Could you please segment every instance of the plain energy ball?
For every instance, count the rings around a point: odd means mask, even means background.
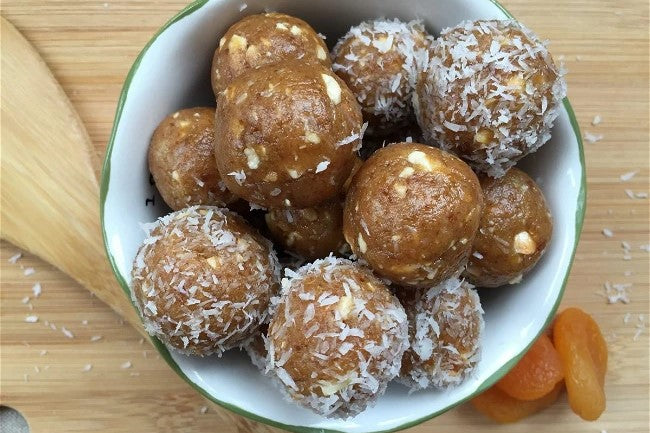
[[[327,48],[321,35],[317,34],[311,26],[302,20],[282,13],[265,13],[246,17],[231,26],[220,40],[219,46],[214,53],[211,72],[212,87],[215,95],[224,90],[232,80],[252,69],[267,65],[294,59],[319,63],[328,68],[332,65]]]
[[[562,71],[556,67],[545,43],[539,40],[536,35],[516,21],[503,21],[466,21],[452,28],[445,29],[433,45],[431,62],[418,81],[414,102],[418,120],[428,143],[440,145],[444,149],[455,153],[464,159],[475,169],[494,177],[500,177],[521,158],[535,151],[550,139],[552,126],[567,90]]]
[[[303,209],[271,209],[265,216],[266,223],[271,234],[271,238],[286,250],[303,257],[309,261],[325,257],[331,253],[337,254],[345,242],[342,230],[342,204],[338,200],[321,206]]]
[[[413,143],[398,143],[380,149],[368,159],[354,177],[344,207],[344,236],[354,253],[366,262],[379,275],[400,286],[419,287],[430,287],[459,273],[471,252],[471,246],[478,227],[482,203],[482,195],[478,179],[466,163],[451,154],[429,146]]]
[[[405,308],[409,321],[409,331],[410,347],[404,355],[399,381],[415,390],[423,389],[428,387],[447,388],[459,385],[473,372],[480,358],[481,336],[484,328],[483,313],[479,297],[471,285],[456,278],[452,278],[430,289],[404,290],[397,292]]]
[[[512,167],[502,178],[495,179],[483,175],[480,180],[483,191],[484,204],[478,232],[472,247],[473,251],[464,275],[471,283],[479,287],[493,287],[520,282],[523,275],[534,267],[541,257],[549,244],[552,234],[552,218],[542,191],[530,177],[521,170]]]
[[[166,117],[155,130],[150,143],[148,154],[148,164],[157,188],[166,204],[175,211],[192,205],[208,205],[225,206],[235,201],[236,197],[228,191],[218,172],[213,152],[215,140],[214,131],[214,108],[198,107],[178,111]]]
[[[142,316],[146,331],[159,339],[169,347],[188,355],[220,355],[223,351],[235,347],[256,333],[260,325],[268,321],[268,308],[271,296],[275,295],[279,285],[279,267],[272,245],[247,225],[241,217],[225,209],[206,206],[195,206],[172,213],[144,226],[148,234],[135,258],[132,273],[131,293],[133,301]]]
[[[229,190],[248,201],[267,208],[307,208],[335,199],[342,193],[344,184],[355,164],[355,152],[360,146],[363,133],[361,111],[354,97],[345,84],[332,71],[317,64],[308,64],[298,61],[288,61],[281,64],[262,67],[234,80],[218,98],[216,118],[216,136],[221,137],[215,144],[215,154],[218,168]]]
[[[323,416],[341,418],[354,416],[373,404],[378,397],[383,394],[389,381],[399,374],[402,356],[408,345],[408,328],[406,315],[403,308],[385,285],[368,270],[346,259],[336,259],[331,256],[302,267],[296,272],[288,272],[282,283],[282,293],[269,327],[267,346],[268,351],[267,362],[268,368],[290,400]]]
[[[432,39],[426,32],[420,21],[402,22],[396,19],[392,20],[383,20],[367,21],[353,27],[338,42],[332,51],[333,63],[332,68],[346,83],[355,95],[362,108],[365,120],[369,122],[368,134],[373,135],[383,135],[399,127],[406,125],[412,118],[413,113],[411,101],[418,73],[425,67],[429,59],[429,49]]]

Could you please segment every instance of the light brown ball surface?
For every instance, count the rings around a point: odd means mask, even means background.
[[[430,387],[447,388],[459,385],[472,373],[480,358],[481,337],[484,326],[483,313],[479,297],[468,283],[452,278],[431,289],[404,290],[397,293],[402,301],[409,319],[409,333],[410,347],[404,355],[400,376],[400,381],[415,390]]]
[[[265,216],[266,223],[271,234],[271,238],[286,250],[303,257],[309,261],[324,257],[332,253],[336,254],[345,242],[342,230],[342,205],[338,200],[321,206],[303,209],[272,209]]]
[[[501,176],[520,159],[536,150],[550,139],[553,123],[558,114],[558,109],[566,93],[566,85],[562,76],[563,72],[556,67],[544,44],[532,32],[515,21],[465,21],[452,28],[445,29],[433,45],[431,62],[418,81],[414,102],[418,121],[428,143],[435,144],[462,157],[477,170],[495,177]]]
[[[373,135],[382,135],[408,123],[412,118],[413,113],[411,101],[418,73],[426,66],[429,57],[428,52],[432,39],[426,32],[420,21],[402,22],[396,19],[392,20],[383,20],[367,21],[353,27],[338,42],[332,51],[333,63],[332,68],[346,83],[355,95],[363,110],[364,120],[369,122],[368,134]]]
[[[367,160],[353,179],[344,207],[344,235],[352,250],[359,258],[365,260],[375,272],[401,286],[420,287],[430,287],[458,273],[470,253],[471,245],[478,227],[482,202],[481,190],[477,177],[465,163],[451,154],[429,146],[413,143],[398,143],[380,149]]]
[[[248,71],[267,65],[294,59],[317,62],[328,68],[332,66],[327,47],[322,39],[309,24],[302,20],[282,13],[265,13],[246,17],[231,26],[220,40],[219,46],[214,53],[211,72],[211,77],[213,90],[216,96],[227,87],[231,81]]]
[[[227,189],[218,172],[213,152],[215,139],[214,132],[214,108],[198,107],[178,111],[166,117],[155,130],[150,143],[148,154],[148,164],[156,185],[165,203],[175,211],[192,205],[210,205],[223,206],[231,203],[237,199]]]
[[[216,121],[216,135],[222,138],[216,142],[217,166],[229,190],[250,202],[269,208],[307,208],[332,200],[339,195],[355,163],[355,151],[360,145],[362,122],[360,109],[348,87],[331,71],[316,64],[308,64],[298,61],[288,61],[281,64],[262,67],[234,80],[218,98]]]
[[[282,282],[282,294],[269,327],[267,346],[268,352],[267,364],[289,398],[323,416],[345,418],[355,415],[364,410],[383,394],[389,381],[399,373],[402,356],[408,345],[407,319],[403,308],[385,285],[368,270],[348,260],[329,257],[301,267],[296,273],[290,272]]]
[[[131,296],[142,317],[147,332],[158,338],[169,347],[188,355],[203,355],[217,354],[236,346],[256,333],[260,325],[268,320],[268,304],[278,288],[279,278],[278,262],[270,242],[259,235],[236,214],[216,207],[196,206],[177,211],[144,226],[148,234],[136,256],[132,271]]]
[[[535,182],[523,171],[513,168],[498,180],[484,176],[480,178],[484,199],[484,207],[482,212],[479,230],[473,244],[473,251],[464,275],[471,283],[479,287],[495,287],[511,283],[518,283],[524,274],[532,269],[540,259],[549,244],[552,234],[552,218],[543,194]]]

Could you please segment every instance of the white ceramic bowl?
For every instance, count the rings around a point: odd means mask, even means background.
[[[580,133],[569,103],[566,99],[553,129],[553,138],[538,152],[525,158],[519,165],[541,184],[554,217],[553,239],[545,255],[534,270],[518,285],[480,292],[486,321],[482,358],[474,376],[457,388],[446,391],[426,390],[409,395],[405,387],[393,382],[374,407],[349,420],[329,420],[284,401],[268,379],[259,374],[243,352],[232,351],[219,358],[192,358],[169,351],[154,338],[154,344],[163,357],[180,376],[209,399],[241,415],[288,430],[304,432],[320,431],[365,432],[392,431],[412,426],[444,412],[490,386],[511,368],[554,315],[562,295],[583,221],[585,200],[585,170]],[[168,211],[150,180],[147,164],[147,148],[154,128],[167,114],[184,107],[215,104],[209,78],[211,58],[221,36],[230,25],[246,15],[272,9],[301,17],[326,36],[329,47],[352,25],[375,17],[398,17],[404,20],[423,19],[429,32],[436,33],[465,19],[504,19],[512,17],[501,5],[491,0],[248,0],[245,9],[243,0],[199,0],[189,5],[169,21],[147,44],[135,62],[125,81],[106,155],[101,188],[102,223],[107,252],[117,278],[128,295],[132,261],[144,235],[138,223],[152,221]]]

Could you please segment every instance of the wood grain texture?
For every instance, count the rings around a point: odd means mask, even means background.
[[[503,3],[514,15],[552,43],[550,48],[557,60],[562,55],[568,70],[569,94],[583,132],[603,134],[601,142],[585,144],[588,178],[588,206],[584,229],[562,305],[578,305],[595,316],[608,340],[611,360],[606,384],[608,409],[599,421],[586,423],[571,413],[564,398],[558,404],[520,424],[496,427],[465,405],[410,430],[416,433],[481,431],[648,432],[649,401],[648,352],[649,254],[638,247],[649,244],[648,199],[629,199],[624,190],[648,192],[649,133],[648,128],[648,0],[604,0],[563,2],[559,0],[508,0]],[[137,429],[144,432],[268,432],[276,430],[242,418],[207,403],[172,372],[139,335],[101,302],[53,267],[28,255],[13,266],[6,260],[18,250],[13,245],[2,243],[0,254],[1,288],[1,402],[19,409],[27,418],[33,432],[122,432]],[[44,58],[82,118],[98,156],[103,155],[121,85],[134,58],[156,29],[185,4],[180,1],[92,1],[4,0],[1,14],[14,23]],[[605,281],[631,283],[629,304],[607,304],[601,295]],[[39,280],[44,294],[24,305],[21,301]],[[631,245],[631,260],[623,260],[622,241]],[[620,174],[639,170],[629,182],[620,183]],[[24,323],[24,318],[31,313],[40,317],[38,323]],[[25,278],[22,267],[35,267],[36,274]],[[603,123],[594,127],[590,123],[595,115],[602,115]],[[63,336],[61,325],[74,332],[74,339]],[[612,239],[602,235],[603,227],[614,231]],[[104,337],[95,343],[89,340],[94,334]],[[130,369],[119,368],[126,361],[133,363]],[[82,372],[85,364],[92,364],[91,372]],[[44,326],[46,320],[58,329]],[[638,329],[644,330],[634,341]]]
[[[2,238],[30,251],[55,266],[93,292],[144,335],[143,327],[129,300],[125,297],[108,264],[104,250],[99,219],[99,189],[95,169],[99,164],[84,126],[61,88],[40,56],[11,23],[2,18],[2,82],[1,101],[3,148],[1,166],[2,171],[1,234]]]

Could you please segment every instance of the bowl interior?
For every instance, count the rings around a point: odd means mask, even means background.
[[[349,27],[366,19],[378,17],[397,17],[404,20],[423,19],[428,30],[434,34],[465,19],[508,18],[508,13],[492,0],[355,0],[314,0],[307,2],[286,0],[248,1],[245,10],[243,1],[204,0],[192,3],[171,20],[141,53],[128,76],[119,102],[114,128],[108,147],[102,182],[102,222],[107,251],[117,277],[127,292],[132,261],[144,236],[139,223],[152,221],[168,211],[150,179],[147,164],[147,149],[153,130],[166,115],[181,108],[214,104],[209,77],[211,58],[221,36],[230,25],[245,15],[270,10],[281,11],[301,17],[326,36],[330,48]],[[284,401],[268,379],[259,374],[243,352],[232,351],[219,358],[193,358],[170,352],[156,340],[158,350],[179,374],[207,397],[243,415],[294,431],[329,430],[352,432],[385,431],[408,427],[443,412],[490,385],[507,371],[545,326],[557,308],[570,267],[582,221],[584,204],[584,168],[579,132],[567,101],[555,123],[552,140],[536,153],[524,159],[519,165],[541,184],[554,217],[553,240],[538,266],[518,285],[480,292],[486,323],[482,357],[475,375],[457,388],[445,391],[427,390],[408,395],[408,389],[394,382],[373,408],[347,421],[325,419]]]

